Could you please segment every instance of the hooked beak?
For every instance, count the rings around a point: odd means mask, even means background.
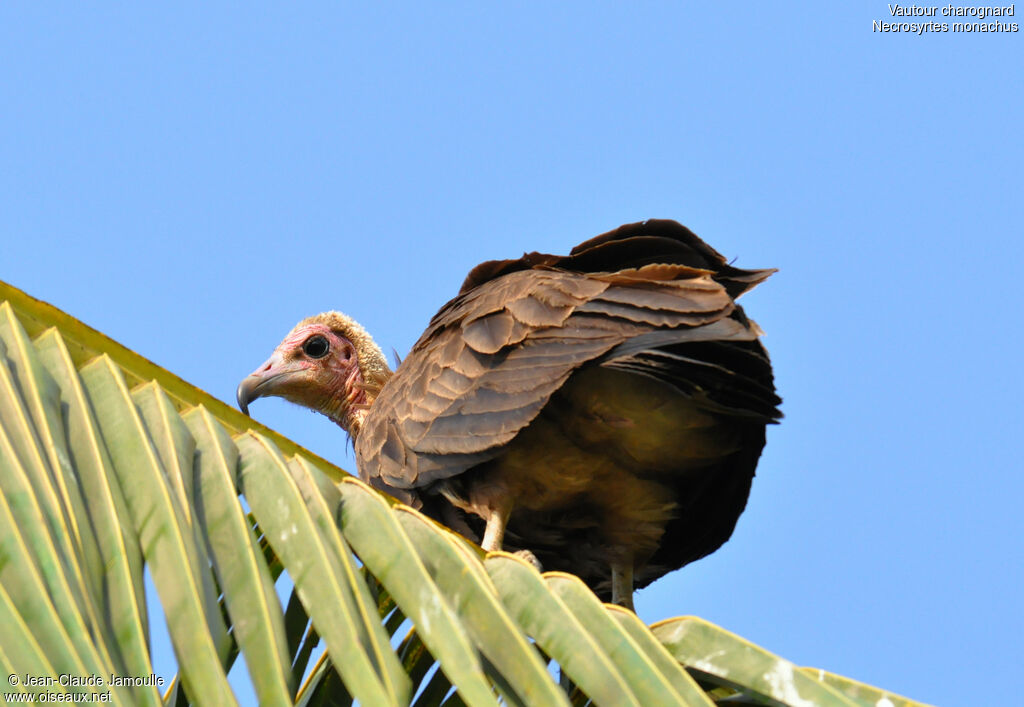
[[[283,366],[276,354],[269,359],[251,374],[241,381],[236,391],[236,397],[239,409],[245,414],[249,415],[248,405],[258,398],[277,395],[282,384],[296,371]]]
[[[239,409],[247,416],[250,414],[248,408],[249,403],[259,397],[258,386],[261,381],[256,375],[252,375],[245,378],[239,385],[236,391],[236,398]]]

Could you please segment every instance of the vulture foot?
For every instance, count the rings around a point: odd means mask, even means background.
[[[523,559],[535,568],[539,572],[543,572],[543,567],[542,565],[534,553],[525,549],[517,551],[513,554]]]

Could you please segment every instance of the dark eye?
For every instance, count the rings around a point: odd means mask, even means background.
[[[316,359],[323,358],[329,351],[329,344],[326,338],[320,335],[315,335],[306,340],[302,347],[305,354],[311,358]]]

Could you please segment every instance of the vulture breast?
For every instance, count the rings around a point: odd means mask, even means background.
[[[578,245],[567,257],[532,253],[515,260],[485,262],[471,271],[458,295],[441,309],[371,407],[355,444],[359,471],[372,484],[479,539],[487,505],[500,498],[511,499],[514,507],[505,541],[507,549],[530,548],[545,567],[577,573],[601,594],[607,594],[608,563],[623,557],[633,557],[638,587],[717,549],[729,536],[745,505],[767,425],[780,417],[769,360],[758,339],[760,331],[735,300],[774,271],[737,269],[690,231],[674,221],[653,220],[624,226]]]

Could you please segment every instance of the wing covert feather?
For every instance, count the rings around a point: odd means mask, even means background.
[[[759,332],[735,304],[733,298],[769,275],[771,271],[742,270],[727,265],[723,257],[678,223],[653,221],[623,227],[577,246],[569,257],[530,253],[517,260],[484,262],[470,273],[459,295],[442,307],[374,402],[355,443],[358,466],[363,477],[408,492],[458,474],[500,454],[504,446],[529,424],[575,370],[614,351],[620,354],[622,367],[656,371],[665,359],[642,358],[644,349],[663,341],[754,340]],[[722,395],[731,402],[740,398],[724,389]],[[630,349],[630,341],[642,342],[648,336],[650,341]]]

